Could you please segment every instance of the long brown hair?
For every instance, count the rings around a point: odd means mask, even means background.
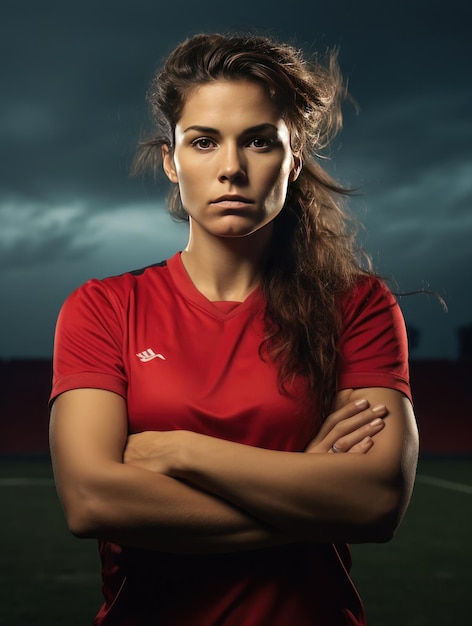
[[[318,397],[323,418],[330,412],[337,391],[338,342],[341,325],[339,299],[353,284],[357,275],[370,271],[369,259],[356,244],[357,223],[348,212],[345,201],[349,191],[336,182],[320,165],[321,155],[342,126],[341,104],[348,96],[337,61],[337,50],[330,51],[322,58],[305,59],[301,51],[293,46],[259,35],[242,35],[200,34],[187,39],[174,50],[152,80],[147,96],[156,130],[152,137],[139,144],[132,173],[151,169],[156,175],[161,165],[161,145],[167,145],[172,152],[174,141],[174,131],[188,96],[197,86],[217,80],[254,80],[263,85],[279,108],[291,132],[292,148],[302,154],[303,166],[298,179],[290,184],[285,206],[274,222],[274,235],[262,278],[262,287],[266,300],[266,337],[261,347],[261,354],[270,356],[278,365],[280,389],[286,389],[292,378],[298,375],[306,376],[313,399]],[[169,201],[169,210],[176,219],[188,219],[176,185]]]

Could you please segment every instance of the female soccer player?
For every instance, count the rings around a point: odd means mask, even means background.
[[[104,602],[95,619],[96,626],[331,626],[365,624],[364,609],[350,578],[349,542],[388,542],[403,517],[412,491],[418,451],[417,433],[411,402],[404,321],[394,296],[363,260],[355,244],[355,231],[344,205],[347,192],[321,168],[319,156],[341,126],[341,103],[346,94],[334,53],[327,63],[305,59],[299,50],[264,36],[195,35],[176,47],[152,81],[149,94],[156,134],[139,146],[136,170],[163,168],[174,190],[169,210],[189,222],[188,246],[167,260],[146,268],[83,284],[65,301],[57,323],[51,403],[51,449],[57,486],[71,531],[79,537],[98,538],[102,562]]]

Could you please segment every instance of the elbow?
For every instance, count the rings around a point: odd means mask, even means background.
[[[357,520],[361,522],[357,527],[361,538],[360,542],[373,543],[387,543],[393,539],[408,507],[411,498],[413,487],[413,480],[410,473],[397,472],[392,474],[379,477],[368,483],[368,487],[363,492],[363,498],[356,501],[357,507]]]
[[[82,494],[64,503],[64,510],[67,526],[72,535],[79,539],[94,538],[99,538],[103,530],[103,513],[97,500],[92,497]]]
[[[99,533],[98,529],[90,520],[86,520],[78,518],[67,518],[67,522],[68,528],[71,534],[75,537],[81,539],[87,539],[98,538],[100,533]]]
[[[56,486],[62,505],[68,529],[76,538],[91,538],[98,539],[102,537],[104,532],[117,521],[116,506],[116,498],[113,497],[114,492],[113,483],[108,474],[100,474],[75,476],[67,480],[56,480]]]
[[[387,543],[392,540],[395,535],[398,525],[397,519],[393,515],[377,521],[377,522],[370,527],[368,535],[367,541],[371,543]]]
[[[378,497],[375,504],[370,511],[370,517],[366,525],[368,529],[368,537],[367,541],[374,543],[387,543],[393,539],[400,524],[405,509],[404,500],[401,495],[396,489],[387,490]]]
[[[93,516],[88,512],[82,509],[76,509],[75,506],[72,510],[66,511],[66,520],[68,528],[72,535],[78,538],[97,538],[99,534],[99,529]]]

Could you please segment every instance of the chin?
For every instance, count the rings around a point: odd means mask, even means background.
[[[246,238],[251,236],[255,236],[262,230],[261,228],[247,229],[239,228],[241,229],[234,229],[219,233],[216,235],[224,239],[241,239]]]
[[[248,223],[246,220],[245,224],[242,220],[237,220],[236,223],[227,224],[220,229],[217,229],[214,234],[224,238],[241,238],[264,233],[269,229],[271,232],[272,220],[262,223]]]

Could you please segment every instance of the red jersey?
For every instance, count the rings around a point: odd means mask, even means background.
[[[107,279],[89,281],[69,296],[60,313],[56,329],[53,385],[50,402],[59,394],[70,389],[90,387],[113,391],[123,396],[127,403],[129,431],[184,429],[255,446],[286,451],[302,451],[319,427],[319,419],[307,397],[307,387],[300,378],[287,395],[278,391],[276,365],[260,357],[259,348],[264,335],[264,299],[259,289],[254,290],[243,303],[209,301],[195,288],[176,253],[169,261]],[[132,626],[285,626],[290,623],[302,626],[364,625],[363,607],[349,577],[350,558],[347,546],[310,543],[216,555],[184,555],[125,548],[106,542],[100,543],[105,601],[96,618],[95,625]],[[339,389],[381,386],[397,389],[410,397],[405,326],[397,301],[383,283],[365,276],[344,302]]]

